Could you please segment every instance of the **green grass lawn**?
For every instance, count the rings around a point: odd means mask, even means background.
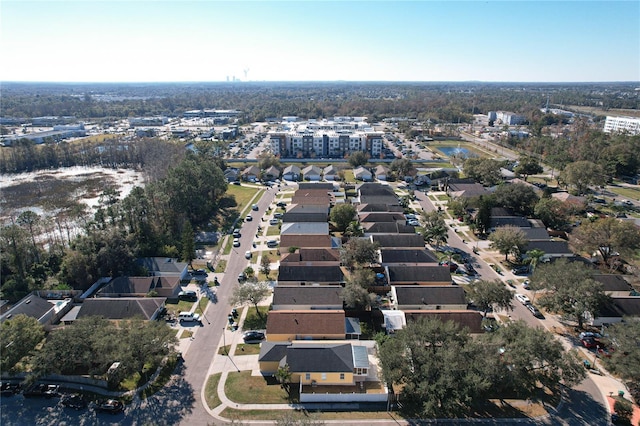
[[[237,210],[242,213],[250,204],[252,199],[258,194],[258,197],[255,199],[259,198],[264,191],[263,189],[245,186],[229,185],[227,190],[227,194],[233,195],[236,201],[237,205]]]
[[[215,408],[222,403],[218,397],[217,387],[221,377],[221,373],[217,373],[210,376],[207,380],[205,387],[205,399],[207,404],[210,409]]]
[[[195,302],[192,302],[181,300],[177,303],[173,302],[173,303],[169,301],[166,302],[166,307],[169,312],[173,312],[177,315],[179,312],[186,311],[190,311],[192,307]]]
[[[289,396],[286,392],[280,385],[275,378],[271,377],[256,376],[252,376],[250,371],[243,371],[239,372],[230,372],[225,383],[225,394],[231,401],[239,403],[252,403],[263,404],[286,403],[290,402]],[[297,387],[292,386],[292,390],[295,390],[297,395]]]
[[[236,356],[247,355],[252,355],[259,354],[260,352],[260,345],[259,343],[256,343],[252,344],[237,344],[235,354]]]
[[[267,306],[259,306],[258,308],[262,316],[262,318],[257,315],[256,311],[254,306],[248,306],[244,309],[248,309],[243,325],[243,330],[262,330],[266,328],[266,324],[269,307]]]
[[[268,226],[266,234],[266,236],[278,236],[280,233],[280,227],[279,225],[276,225],[272,226]]]
[[[609,186],[607,189],[623,197],[635,200],[640,200],[640,189],[630,187]]]

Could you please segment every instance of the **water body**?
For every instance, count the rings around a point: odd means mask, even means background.
[[[451,157],[452,156],[461,156],[470,157],[472,153],[467,148],[455,147],[438,147],[437,149],[443,153],[447,156]]]

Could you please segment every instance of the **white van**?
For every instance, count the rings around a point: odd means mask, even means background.
[[[195,322],[199,322],[200,320],[200,315],[192,312],[184,311],[185,312],[180,312],[178,318],[180,322],[186,321]]]

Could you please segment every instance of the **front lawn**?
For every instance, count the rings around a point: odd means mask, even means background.
[[[225,383],[225,394],[232,402],[247,404],[271,404],[295,402],[298,400],[297,386],[292,386],[291,389],[292,394],[291,398],[274,377],[252,376],[252,371],[230,372]]]
[[[251,306],[247,306],[246,309],[248,309],[246,317],[243,324],[243,330],[262,330],[266,329],[266,319],[268,314],[269,306],[258,306],[259,311],[264,318],[259,317],[256,312],[255,307]]]
[[[221,402],[218,396],[217,388],[221,377],[221,373],[217,373],[210,376],[207,381],[205,387],[205,399],[207,404],[210,409],[214,408],[221,404]]]

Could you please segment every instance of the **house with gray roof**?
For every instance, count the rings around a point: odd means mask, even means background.
[[[383,165],[379,165],[375,167],[374,171],[374,175],[377,180],[382,181],[386,181],[389,175],[389,168]]]
[[[379,262],[382,266],[395,265],[411,265],[416,266],[419,264],[437,264],[439,259],[430,251],[423,248],[415,249],[392,249],[384,248],[380,250]]]
[[[111,320],[117,320],[139,318],[151,321],[157,319],[160,314],[164,309],[166,298],[160,297],[120,297],[116,298],[88,298],[83,301],[77,314],[77,318],[93,316],[99,316]]]
[[[272,306],[272,310],[314,310],[318,309],[327,310],[338,310],[343,309],[343,301],[341,295],[342,287],[330,286],[284,286],[280,284],[274,287]]]
[[[445,322],[451,321],[461,328],[465,328],[472,334],[480,334],[485,332],[482,326],[483,315],[480,312],[472,310],[407,310],[403,311],[407,323],[413,323],[420,320],[427,319],[436,319]]]
[[[299,167],[295,165],[291,165],[284,168],[282,175],[283,180],[291,181],[297,181],[299,180],[301,175],[301,171]]]
[[[52,325],[56,324],[73,306],[73,298],[48,300],[38,295],[36,291],[26,296],[15,304],[0,316],[0,323],[12,319],[19,315],[24,315],[28,317],[36,319],[46,330],[50,330]]]
[[[382,248],[425,248],[425,243],[422,236],[414,233],[415,234],[374,234],[370,236],[372,242],[378,244]]]
[[[449,267],[429,264],[416,266],[394,265],[385,266],[385,274],[387,277],[387,281],[391,286],[396,285],[426,285],[447,286],[453,284]]]
[[[392,304],[394,309],[403,310],[437,310],[441,309],[448,310],[465,310],[467,306],[464,289],[459,286],[450,285],[442,286],[391,286],[391,292]]]
[[[345,275],[339,264],[335,265],[318,266],[314,265],[293,265],[287,263],[279,265],[278,274],[278,285],[298,285],[302,286],[307,285],[339,285],[345,283]]]
[[[523,250],[524,256],[526,258],[526,252],[536,249],[544,252],[543,260],[553,258],[574,257],[574,253],[570,249],[567,241],[563,241],[551,240],[547,241],[541,240],[535,241],[529,241]]]
[[[242,179],[246,181],[253,182],[259,180],[261,173],[260,168],[255,165],[251,165],[244,169],[241,173]]]
[[[274,180],[279,178],[281,173],[280,169],[275,166],[272,166],[264,170],[263,175],[264,179],[269,180]]]
[[[129,296],[144,297],[150,294],[154,294],[159,297],[174,297],[182,290],[181,283],[179,276],[167,277],[160,276],[142,277],[130,277],[123,276],[112,279],[98,290],[96,294],[99,297],[116,297]]]
[[[329,226],[328,222],[296,222],[294,223],[283,223],[281,227],[280,234],[281,236],[288,235],[329,235]]]
[[[327,165],[323,170],[323,175],[324,179],[328,181],[332,181],[339,180],[338,170],[335,166],[331,165]]]
[[[155,257],[149,257],[147,258],[141,258],[136,261],[137,265],[141,267],[151,276],[163,276],[170,277],[175,276],[179,277],[181,281],[190,281],[190,276],[188,270],[188,264],[185,262],[179,262],[177,258]]]
[[[605,293],[612,297],[623,297],[630,296],[632,288],[628,281],[621,275],[615,274],[595,274],[591,276],[595,280],[603,284]]]
[[[366,168],[362,166],[361,166],[354,169],[353,172],[355,179],[360,181],[369,182],[373,180],[373,175],[371,171],[370,171]]]
[[[366,222],[361,224],[365,237],[368,237],[374,234],[415,234],[415,226],[407,225],[403,223],[395,222]]]
[[[316,182],[321,180],[322,172],[322,168],[321,170],[318,166],[312,165],[305,167],[301,172],[304,180],[308,181],[312,181]]]

